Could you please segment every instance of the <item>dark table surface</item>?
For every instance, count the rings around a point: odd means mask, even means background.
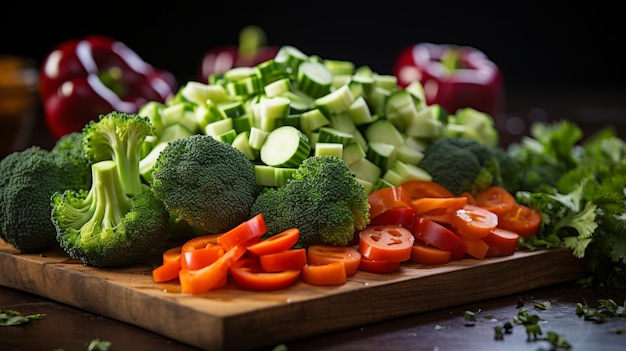
[[[565,339],[572,346],[572,350],[624,350],[626,343],[626,317],[608,317],[603,324],[587,321],[576,314],[577,303],[583,303],[592,308],[598,307],[599,299],[612,299],[622,307],[626,299],[626,289],[607,290],[583,288],[573,282],[512,295],[357,327],[305,340],[285,340],[287,350],[475,350],[551,350],[551,344],[544,340],[551,331]],[[0,350],[86,350],[90,341],[94,339],[111,341],[111,350],[194,350],[194,348],[146,330],[24,292],[0,286],[0,309],[16,310],[26,315],[41,313],[48,315],[45,319],[32,321],[23,325],[0,328]],[[529,125],[535,121],[546,121],[563,118],[571,120],[580,125],[587,135],[598,129],[612,125],[622,137],[626,136],[626,93],[622,91],[555,89],[533,89],[508,92],[506,113],[498,117],[497,126],[501,133],[503,145],[518,141],[522,135],[527,134]],[[11,149],[2,150],[3,154],[32,145],[50,147],[52,140],[43,125],[39,106],[35,105],[22,121]],[[503,340],[495,340],[495,328],[513,320],[521,307],[540,317],[539,325],[543,333],[537,340],[529,339],[523,326],[514,324],[511,334],[505,334]],[[476,321],[470,326],[464,317],[466,310],[475,313]],[[548,303],[546,310],[536,309],[533,303]],[[1,275],[9,267],[1,267]],[[10,133],[5,127],[2,133]]]
[[[576,314],[577,303],[584,304],[590,308],[599,308],[599,299],[612,299],[618,304],[623,306],[626,296],[626,289],[598,289],[582,288],[573,283],[566,283],[517,294],[357,327],[308,339],[287,341],[284,345],[288,351],[305,350],[429,350],[551,350],[551,344],[546,340],[548,333],[553,332],[571,345],[573,350],[623,350],[626,343],[626,317],[607,317],[602,323],[586,320]],[[25,315],[41,313],[47,314],[45,319],[31,321],[26,324],[0,328],[0,349],[8,351],[54,350],[60,348],[68,351],[85,350],[92,339],[111,341],[111,350],[158,350],[189,351],[195,348],[138,327],[87,312],[34,295],[5,287],[0,287],[0,308],[19,311]],[[543,333],[536,339],[528,338],[524,326],[513,322],[520,309],[525,309],[527,313],[540,317],[539,325]],[[496,339],[495,327],[502,326],[507,322],[513,323],[512,332],[500,340]],[[468,311],[474,313],[475,322],[469,324],[464,315]],[[545,305],[545,309],[536,308],[535,303]]]

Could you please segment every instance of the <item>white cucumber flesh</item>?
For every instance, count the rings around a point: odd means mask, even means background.
[[[281,167],[298,167],[303,160],[310,156],[311,146],[307,136],[300,130],[292,126],[281,126],[270,132],[267,137],[260,150],[260,157],[262,162],[268,166]]]

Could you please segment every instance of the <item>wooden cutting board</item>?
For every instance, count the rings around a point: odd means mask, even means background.
[[[569,250],[559,249],[529,252],[521,251],[512,256],[482,260],[466,259],[439,266],[423,266],[415,264],[404,264],[398,272],[391,274],[359,272],[344,285],[336,287],[317,287],[300,282],[287,289],[271,292],[253,292],[239,289],[230,281],[225,288],[198,295],[182,294],[177,282],[156,284],[152,281],[151,270],[160,263],[158,258],[150,259],[144,265],[115,269],[103,269],[88,267],[68,258],[59,248],[42,254],[19,254],[13,247],[0,240],[0,284],[35,294],[91,312],[129,323],[193,346],[209,350],[250,349],[275,345],[300,338],[309,337],[389,319],[503,296],[576,279],[584,276],[585,268],[582,262],[572,256]]]

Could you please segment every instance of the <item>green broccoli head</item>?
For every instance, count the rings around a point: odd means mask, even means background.
[[[474,194],[492,185],[502,185],[502,178],[499,163],[491,148],[473,139],[453,137],[446,137],[431,142],[424,150],[424,156],[418,165],[432,176],[432,180],[448,189],[457,196],[465,192]]]
[[[355,232],[364,229],[370,222],[369,211],[370,207],[365,190],[342,160],[333,156],[314,156],[306,159],[302,162],[292,177],[283,187],[275,188],[266,188],[260,193],[251,209],[251,216],[263,213],[268,229],[268,237],[292,227],[300,228],[300,239],[297,245],[302,248],[315,244],[346,245],[352,241]]]
[[[45,249],[56,243],[56,231],[50,219],[50,198],[53,193],[67,189],[77,190],[89,187],[91,177],[89,167],[86,163],[77,162],[62,152],[51,152],[37,146],[33,146],[24,150],[13,152],[0,161],[0,237],[23,253],[34,253]]]
[[[248,219],[249,212],[258,192],[255,175],[254,166],[244,154],[230,145],[219,141],[208,135],[198,134],[170,141],[159,155],[153,169],[151,187],[163,202],[168,210],[174,213],[178,218],[201,230],[211,233],[220,233],[231,229]]]
[[[139,194],[144,190],[142,186],[139,165],[144,152],[142,146],[147,136],[154,134],[152,125],[147,117],[114,111],[107,114],[99,116],[99,120],[90,121],[83,129],[83,146],[86,157],[93,163],[105,160],[113,160],[117,164],[123,186],[127,194],[132,195]]]
[[[118,267],[130,265],[138,262],[146,256],[152,248],[165,238],[169,222],[169,214],[160,200],[149,190],[131,197],[125,194],[115,161],[108,160],[95,163],[91,166],[93,183],[89,190],[55,192],[51,198],[52,214],[52,222],[56,231],[56,239],[62,248],[71,258],[82,261],[86,265],[98,267]]]

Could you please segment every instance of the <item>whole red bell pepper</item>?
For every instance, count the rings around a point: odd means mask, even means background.
[[[222,46],[209,49],[202,57],[198,67],[197,80],[204,83],[208,82],[210,76],[214,74],[221,74],[230,69],[236,67],[251,67],[271,59],[275,57],[280,47],[267,45],[265,32],[258,26],[251,25],[243,28],[239,34],[239,46]]]
[[[78,39],[74,39],[63,42],[52,49],[45,58],[40,68],[39,93],[43,105],[46,124],[52,135],[57,138],[72,132],[80,132],[89,121],[114,110],[129,113],[135,113],[148,101],[164,102],[178,91],[178,82],[171,72],[155,68],[144,60],[134,51],[122,42],[105,36],[94,35]]]
[[[418,80],[423,85],[427,105],[438,104],[444,108],[450,113],[455,113],[458,108],[471,107],[495,117],[503,110],[504,98],[504,83],[502,74],[498,66],[481,51],[475,48],[466,46],[426,43],[419,43],[404,48],[397,57],[393,67],[393,74],[397,77],[399,86],[405,87],[413,81]]]

